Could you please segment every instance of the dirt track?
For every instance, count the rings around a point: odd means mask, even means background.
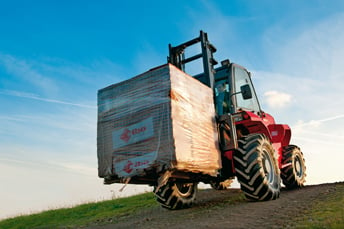
[[[99,229],[122,228],[186,228],[190,229],[207,228],[285,228],[292,227],[293,219],[297,216],[303,215],[312,205],[318,201],[326,201],[336,190],[336,184],[322,184],[320,185],[307,186],[302,189],[290,191],[282,190],[280,198],[274,201],[260,202],[252,202],[245,200],[240,190],[236,189],[231,189],[222,191],[208,190],[199,191],[197,200],[192,208],[176,211],[172,211],[164,209],[159,206],[138,213],[119,220],[117,224],[111,224],[103,226],[93,227]]]

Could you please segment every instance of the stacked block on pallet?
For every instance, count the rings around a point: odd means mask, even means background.
[[[218,145],[218,138],[215,120],[215,114],[213,102],[213,93],[210,88],[171,65],[167,64],[117,84],[98,90],[98,134],[97,138],[98,164],[98,171],[100,178],[115,175],[122,178],[137,176],[148,176],[147,171],[162,172],[167,169],[173,169],[191,172],[207,174],[215,176],[221,167],[221,160]]]

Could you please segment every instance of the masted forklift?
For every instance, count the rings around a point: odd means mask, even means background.
[[[198,59],[202,60],[203,72],[193,77],[213,89],[220,146],[222,163],[222,168],[216,178],[210,177],[203,179],[177,180],[179,179],[170,180],[162,185],[155,186],[154,192],[159,202],[168,209],[178,209],[191,206],[195,198],[198,182],[210,183],[214,189],[226,189],[236,176],[243,192],[248,199],[257,200],[274,200],[280,196],[281,180],[287,189],[301,188],[304,184],[306,175],[305,159],[299,147],[290,144],[291,130],[288,125],[276,124],[272,116],[262,111],[251,79],[251,73],[245,68],[228,60],[221,61],[221,66],[216,68],[217,62],[212,55],[217,51],[215,47],[209,42],[207,33],[200,31],[200,36],[177,46],[169,45],[168,63],[172,64],[185,72],[187,64]],[[197,44],[201,44],[201,53],[190,57],[185,54],[186,49]]]

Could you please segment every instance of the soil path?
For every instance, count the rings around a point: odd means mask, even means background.
[[[336,189],[336,184],[323,184],[319,185],[307,186],[299,190],[291,190],[293,191],[282,190],[279,200],[260,202],[252,202],[245,200],[240,190],[236,189],[232,189],[221,191],[212,190],[210,189],[199,191],[197,199],[192,208],[175,211],[170,211],[159,206],[125,217],[115,224],[110,224],[102,226],[92,227],[98,229],[127,228],[165,228],[186,228],[190,229],[209,228],[279,228],[287,228],[292,227],[294,218],[303,215],[307,209],[311,208],[313,204],[319,201],[326,201]]]

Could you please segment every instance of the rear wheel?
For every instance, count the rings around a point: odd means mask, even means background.
[[[303,155],[303,154],[300,149],[300,148],[294,145],[289,145],[283,149],[281,176],[284,185],[289,189],[299,188],[303,186],[304,186],[306,174],[306,170],[305,161]]]
[[[197,183],[188,183],[172,182],[168,182],[168,183],[160,187],[155,187],[154,192],[157,198],[157,201],[164,207],[168,209],[173,210],[191,207],[195,199],[197,191]]]
[[[245,194],[247,198],[255,200],[269,200],[278,199],[280,192],[280,175],[276,157],[274,155],[274,150],[269,140],[262,134],[251,134],[241,138],[238,142],[238,149],[234,155],[234,161],[237,178],[241,186],[241,189]]]

